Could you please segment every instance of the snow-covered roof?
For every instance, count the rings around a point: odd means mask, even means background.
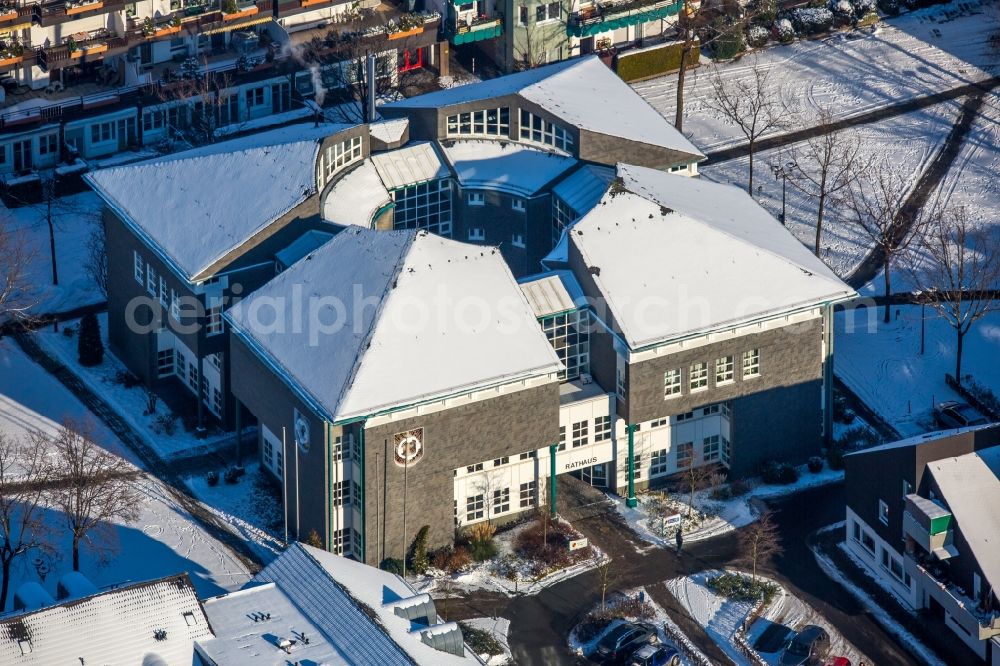
[[[994,509],[1000,505],[1000,446],[993,446],[979,451],[955,457],[945,458],[928,463],[927,467],[941,492],[941,497],[954,517],[973,556],[982,569],[990,588],[1000,589],[1000,514]]]
[[[318,127],[306,125],[267,132],[121,167],[100,170],[87,175],[87,180],[104,200],[177,271],[189,281],[197,282],[211,276],[206,272],[217,262],[265,229],[273,222],[316,192],[315,164],[319,141],[346,126],[325,124]]]
[[[157,580],[129,585],[81,599],[74,599],[30,612],[0,616],[0,663],[22,666],[51,666],[55,664],[161,664],[165,666],[191,666],[195,640],[212,636],[210,628],[189,577],[183,574]]]
[[[644,143],[677,151],[701,158],[703,154],[669,122],[595,56],[587,56],[475,83],[468,84],[387,104],[384,108],[437,108],[517,94],[573,126],[597,133]]]
[[[371,137],[382,141],[387,144],[395,143],[401,141],[409,125],[409,118],[398,118],[378,121],[370,124],[370,133]]]
[[[393,202],[370,158],[339,179],[327,193],[323,203],[322,214],[326,221],[345,226],[361,226],[367,228],[372,227],[372,218],[381,208]]]
[[[572,272],[565,270],[560,270],[519,279],[519,284],[537,318],[543,317],[576,309],[585,304],[584,294]]]
[[[336,666],[352,664],[350,656],[328,638],[280,587],[272,583],[253,582],[241,590],[206,600],[203,608],[211,624],[214,637],[197,641],[197,652],[219,666],[237,665],[258,666],[283,666],[288,663],[317,664]],[[289,640],[288,653],[280,646],[284,640]]]
[[[320,415],[335,422],[367,416],[406,405],[556,372],[561,366],[498,249],[464,244],[420,231],[378,231],[352,226],[230,309],[226,315],[236,332],[291,383]],[[293,288],[301,288],[303,301],[324,299],[316,312],[324,327],[296,320],[296,308],[259,311],[260,305],[289,297]],[[474,318],[460,304],[476,303]],[[259,320],[277,317],[285,326]]]
[[[925,433],[863,449],[856,451],[847,452],[844,456],[861,456],[887,450],[919,445],[938,441],[942,439],[974,431],[1000,427],[996,424],[984,424],[943,430]]]
[[[292,265],[297,261],[316,249],[333,237],[333,233],[326,232],[314,229],[304,233],[289,245],[285,248],[275,254],[276,259],[285,267]]]
[[[513,143],[482,140],[454,141],[444,147],[446,158],[453,168],[462,187],[474,189],[488,189],[525,197],[532,195],[577,162],[573,158]]]
[[[430,142],[411,144],[406,147],[374,155],[370,158],[386,189],[391,190],[448,176],[449,171]]]
[[[749,196],[736,187],[672,175],[660,171],[619,164],[619,175],[597,206],[569,229],[570,242],[576,247],[628,345],[635,349],[853,296],[854,292]]]
[[[426,628],[396,613],[396,607],[405,608],[416,593],[404,580],[394,574],[300,543],[295,543],[262,571],[251,584],[272,583],[294,604],[295,610],[310,622],[325,642],[347,657],[349,662],[390,666],[416,663],[445,666],[482,663],[466,648],[462,657],[436,649],[423,642],[421,632]],[[216,616],[211,602],[206,605],[215,628]],[[418,599],[420,606],[426,606],[429,598],[425,594]],[[246,630],[256,634],[262,630],[249,625]],[[432,626],[437,622],[436,614],[428,619]],[[302,653],[318,663],[328,663]],[[342,663],[331,657],[329,664]],[[293,648],[291,659],[298,659]],[[233,615],[242,609],[234,608]],[[216,630],[221,634],[226,627]]]
[[[615,176],[615,169],[608,167],[587,164],[555,186],[552,192],[579,215],[583,215],[599,202],[608,186]]]

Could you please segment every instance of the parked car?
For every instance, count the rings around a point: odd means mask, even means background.
[[[827,661],[825,666],[852,666],[852,662],[848,658],[840,656],[837,656]]]
[[[680,666],[681,662],[681,657],[679,652],[673,645],[644,645],[634,652],[629,661],[629,666]]]
[[[780,666],[814,666],[823,664],[830,647],[830,636],[824,628],[813,625],[807,625],[790,640],[781,654],[779,661]]]
[[[622,662],[640,647],[655,642],[657,638],[657,631],[654,626],[646,623],[625,623],[614,628],[603,638],[598,643],[595,655],[603,662],[608,663]]]
[[[947,401],[937,405],[934,410],[935,420],[940,427],[947,428],[959,428],[969,426],[986,424],[990,421],[969,404],[955,401]]]

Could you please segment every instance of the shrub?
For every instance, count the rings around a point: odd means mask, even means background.
[[[877,6],[882,12],[889,16],[895,16],[899,14],[900,10],[900,5],[899,0],[877,0]]]
[[[737,573],[728,572],[706,579],[706,585],[717,594],[727,598],[739,601],[755,602],[763,599],[765,604],[769,604],[778,590],[777,585],[761,580],[754,580],[747,576]]]
[[[652,77],[679,69],[682,53],[682,44],[671,44],[662,47],[645,50],[635,53],[618,55],[615,62],[615,72],[626,82]],[[689,54],[687,63],[689,67],[696,65],[700,58],[700,48],[696,45]]]
[[[475,525],[469,530],[469,542],[471,554],[474,560],[479,562],[491,559],[496,555],[497,550],[493,540],[496,530],[495,526],[488,522],[483,522]]]
[[[492,657],[498,655],[503,654],[503,648],[499,641],[490,632],[473,627],[464,622],[459,623],[465,643],[478,655],[486,654]]]
[[[797,481],[799,474],[796,468],[788,463],[772,461],[766,461],[761,468],[761,475],[764,482],[768,484],[788,485]]]
[[[447,562],[453,551],[452,547],[443,547],[434,551],[430,556],[431,565],[436,569],[443,571],[447,571]]]
[[[795,31],[791,21],[785,18],[783,18],[776,21],[772,29],[773,35],[775,39],[783,43],[788,43],[794,40],[795,36]]]
[[[712,26],[717,35],[714,44],[714,57],[719,60],[731,60],[746,50],[743,22],[739,21],[731,21],[727,19],[720,19]]]
[[[775,0],[750,0],[747,5],[747,12],[750,17],[751,24],[765,28],[771,25],[775,21],[777,12],[777,4]]]
[[[753,47],[758,48],[765,46],[769,39],[770,35],[769,31],[763,27],[758,25],[754,25],[747,29],[746,35],[748,44]]]
[[[571,552],[568,547],[570,539],[574,539],[580,536],[569,524],[561,521],[548,519],[539,519],[518,534],[514,542],[514,551],[524,559],[536,561],[535,574],[540,574],[550,569],[565,567],[577,560],[590,555],[590,547]],[[542,520],[548,520],[547,530]]]
[[[821,472],[824,466],[824,461],[822,457],[818,456],[813,456],[809,458],[807,465],[810,472],[815,474]]]
[[[990,388],[976,381],[972,375],[966,374],[963,379],[963,387],[972,398],[979,403],[983,410],[991,412],[988,416],[1000,415],[1000,400]]]
[[[844,450],[853,450],[870,447],[881,443],[881,437],[864,424],[859,424],[844,431],[838,439],[836,443],[838,447]]]
[[[710,499],[717,501],[723,501],[731,499],[733,497],[731,489],[729,486],[719,486],[712,489],[710,493]]]
[[[168,413],[166,414],[161,414],[156,416],[151,427],[154,433],[170,436],[174,436],[176,429],[176,416]]]
[[[138,377],[129,372],[120,370],[115,373],[115,382],[127,389],[133,388],[141,383]]]
[[[402,576],[403,570],[403,562],[401,559],[388,557],[384,559],[379,565],[379,568],[387,572]]]
[[[206,479],[208,485],[211,487],[217,486],[219,481],[219,475],[218,471],[213,470],[208,473]]]
[[[429,526],[425,525],[420,528],[417,533],[411,546],[409,557],[410,565],[411,570],[418,574],[424,574],[430,566],[430,562],[427,547]]]
[[[308,545],[316,548],[323,549],[324,545],[322,540],[318,533],[315,529],[311,529],[306,538],[305,543]]]
[[[855,11],[853,6],[849,0],[831,0],[829,8],[832,12],[835,20],[838,24],[843,25],[853,23],[855,18]]]
[[[62,333],[64,337],[71,338],[75,335],[76,329],[71,326],[67,326],[62,329]]]
[[[746,479],[737,479],[730,484],[730,491],[733,497],[739,497],[748,494],[752,489],[752,483]]]
[[[808,35],[813,35],[829,31],[833,24],[833,14],[829,9],[821,8],[800,8],[791,11],[790,15],[793,26],[798,33]]]
[[[856,17],[864,17],[876,11],[877,5],[876,0],[850,0],[853,6]]]
[[[827,453],[827,462],[831,470],[839,471],[844,469],[844,450],[839,446],[834,446],[829,449]]]
[[[467,568],[472,562],[472,558],[467,549],[462,546],[458,546],[451,551],[447,558],[444,569],[451,574],[458,573]]]
[[[81,320],[78,341],[78,359],[80,364],[85,367],[99,366],[103,362],[104,348],[100,333],[99,323],[96,315],[88,312]]]

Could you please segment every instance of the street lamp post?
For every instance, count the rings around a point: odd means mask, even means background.
[[[782,202],[781,213],[778,220],[784,225],[786,224],[786,192],[787,178],[791,175],[793,170],[796,166],[795,162],[791,161],[780,165],[772,163],[770,166],[775,179],[781,178],[782,182]]]

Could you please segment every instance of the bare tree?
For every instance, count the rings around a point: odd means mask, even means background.
[[[866,172],[872,161],[870,157],[865,161],[857,133],[833,129],[833,116],[829,109],[821,109],[817,128],[820,134],[806,140],[802,149],[793,151],[790,183],[797,189],[816,201],[817,209],[814,251],[816,257],[820,255],[822,231],[826,204],[851,185],[860,173]]]
[[[58,479],[53,496],[54,504],[61,509],[72,536],[72,558],[74,571],[80,570],[80,544],[88,544],[99,553],[106,553],[113,542],[113,529],[110,522],[116,519],[131,522],[138,518],[142,500],[132,484],[140,472],[127,461],[101,447],[97,442],[93,427],[87,423],[67,420],[58,431],[54,443],[57,454],[56,473]]]
[[[782,553],[783,549],[778,528],[773,519],[773,513],[769,510],[764,510],[756,521],[752,523],[741,531],[739,536],[741,553],[744,560],[751,565],[752,578],[755,582],[758,565],[762,565],[770,561],[773,557]]]
[[[49,443],[46,437],[35,434],[18,440],[0,431],[0,580],[0,614],[4,611],[9,591],[12,566],[18,558],[35,549],[47,549],[48,530],[43,518],[46,493],[51,473],[51,463],[48,455]]]
[[[602,560],[600,555],[595,554],[593,557],[597,563],[596,569],[599,579],[601,590],[601,610],[604,611],[606,606],[606,594],[610,584],[613,559],[609,556],[604,555]]]
[[[975,323],[991,311],[1000,309],[1000,304],[992,299],[990,291],[1000,288],[1000,238],[997,233],[985,231],[985,225],[976,225],[971,222],[964,206],[942,211],[929,220],[918,246],[920,251],[912,254],[909,272],[923,299],[954,329],[956,336],[956,354],[955,379],[960,384],[962,380],[962,360],[964,339]]]
[[[748,192],[753,193],[754,144],[762,135],[787,125],[787,109],[783,103],[781,86],[771,79],[769,70],[754,57],[748,76],[728,79],[722,77],[721,70],[717,67],[713,70],[711,82],[713,94],[707,104],[722,115],[725,121],[737,127],[748,141],[749,170]]]
[[[909,188],[907,175],[903,167],[888,160],[883,160],[874,164],[846,188],[843,205],[851,221],[869,241],[883,268],[886,302],[883,322],[890,323],[891,272],[896,260],[921,236],[920,231],[926,218],[909,213],[905,208],[905,199]]]
[[[701,465],[696,465],[692,464],[682,472],[685,488],[688,492],[689,498],[687,516],[689,519],[693,511],[694,496],[697,491],[706,487],[719,472],[719,466],[715,464]]]
[[[157,95],[160,100],[166,102],[174,102],[186,108],[185,116],[178,116],[177,124],[170,127],[174,136],[186,140],[192,147],[214,143],[218,138],[218,129],[225,124],[224,120],[234,121],[234,118],[226,118],[231,102],[231,98],[236,94],[231,88],[232,81],[228,75],[201,71],[205,61],[200,66],[195,58],[191,58],[181,67],[181,78],[158,90]]]
[[[24,318],[35,301],[33,297],[29,270],[34,254],[30,248],[26,236],[22,233],[13,229],[8,225],[0,225],[0,322],[8,317]]]
[[[94,227],[87,240],[87,252],[85,269],[100,291],[106,298],[108,294],[108,268],[106,250],[106,231],[103,221],[99,221]]]

